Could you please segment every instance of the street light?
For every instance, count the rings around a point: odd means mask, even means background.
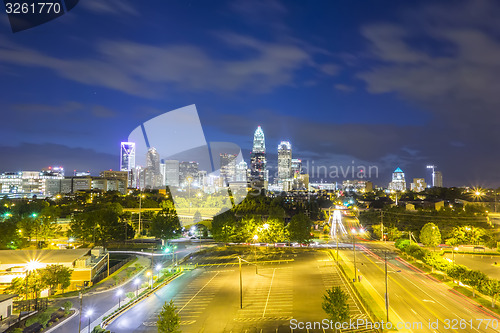
[[[256,270],[256,274],[258,274],[257,260],[256,257],[256,246],[257,248],[256,242],[258,239],[258,235],[254,235],[253,237],[254,243],[254,258]]]
[[[86,315],[88,318],[88,332],[90,333],[91,331],[90,332],[91,322],[91,317],[93,313],[93,309],[89,309],[86,311]]]
[[[357,278],[356,260],[356,248],[355,237],[356,231],[357,230],[353,229],[351,231],[353,243],[353,247],[354,261],[353,260],[354,266],[354,282],[356,282]]]
[[[149,281],[150,279],[150,289],[152,289],[152,275],[150,271],[149,270],[146,274],[146,275],[148,278]]]
[[[455,251],[458,251],[458,247],[454,247],[456,248],[452,248],[453,262],[453,266],[455,266]]]
[[[138,288],[141,282],[142,281],[138,278],[137,277],[134,281],[134,283],[136,287],[136,299],[138,296]]]
[[[121,289],[120,288],[117,292],[118,300],[118,304],[120,309],[121,303],[121,295],[123,294],[123,290]]]

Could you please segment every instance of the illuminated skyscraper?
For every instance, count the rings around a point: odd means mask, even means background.
[[[148,151],[146,157],[146,171],[145,184],[146,188],[156,188],[161,186],[161,181],[160,162],[160,157],[157,151],[153,146]]]
[[[299,176],[302,172],[302,161],[299,159],[292,159],[291,161],[291,165],[292,177],[294,178]]]
[[[282,141],[278,146],[278,176],[279,180],[283,181],[292,178],[292,150],[290,142],[286,141]]]
[[[135,168],[135,143],[133,142],[121,142],[120,163],[120,171],[130,171]]]
[[[220,154],[220,175],[227,186],[228,182],[232,182],[236,180],[236,161],[237,155],[224,153],[225,154]]]
[[[264,133],[259,125],[254,134],[253,148],[251,154],[251,180],[254,182],[258,182],[261,184],[255,184],[260,187],[264,187],[266,181],[268,181],[267,177],[266,166],[266,155],[265,140]]]
[[[406,189],[405,173],[398,167],[393,173],[392,176],[392,182],[389,183],[389,188],[390,190],[399,191],[405,191]]]
[[[437,187],[443,187],[443,179],[442,172],[440,171],[435,171],[434,176],[434,186]]]

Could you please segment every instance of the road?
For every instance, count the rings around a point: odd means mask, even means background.
[[[181,331],[186,332],[291,332],[290,321],[293,317],[299,321],[320,321],[326,317],[321,307],[322,297],[326,289],[334,285],[345,286],[331,260],[324,251],[314,251],[306,249],[297,249],[283,256],[284,260],[294,259],[294,262],[288,262],[261,264],[256,275],[255,265],[242,265],[243,297],[241,310],[239,298],[239,274],[238,265],[230,264],[235,261],[225,257],[221,258],[222,265],[200,267],[191,271],[186,271],[184,275],[163,288],[119,317],[106,328],[113,332],[156,332],[156,320],[161,307],[164,303],[173,299],[181,319]],[[349,302],[352,318],[367,318],[357,301],[350,296]],[[332,332],[332,330],[313,329],[308,332]],[[214,258],[201,257],[201,262],[211,259],[215,262]]]
[[[367,243],[359,245],[356,259],[359,272],[363,277],[362,282],[365,288],[372,291],[372,295],[380,306],[385,309],[384,300],[385,290],[384,251],[389,250],[389,258],[388,277],[390,308],[389,317],[392,322],[422,323],[422,329],[415,325],[406,329],[400,329],[399,332],[500,332],[498,329],[486,328],[484,324],[479,326],[480,322],[476,319],[493,319],[500,320],[497,316],[493,316],[475,303],[465,297],[453,292],[444,284],[418,270],[393,254],[391,248],[379,243]],[[447,320],[463,320],[468,321],[467,328],[461,329],[458,324],[456,329],[446,327]],[[353,250],[342,250],[341,253],[343,257],[348,259],[349,266],[353,267]],[[438,329],[432,329],[428,327],[429,320],[433,322],[438,321]]]
[[[118,304],[119,298],[118,300],[117,290],[110,290],[97,293],[84,294],[82,304],[81,328],[85,333],[90,319],[86,316],[88,310],[92,310],[93,314],[90,318],[92,324],[91,327],[101,323],[99,322],[93,322],[101,315]],[[78,332],[79,320],[79,316],[76,316],[55,328],[52,332],[57,333]],[[190,245],[192,243],[189,242],[185,243],[178,243],[178,248],[176,252],[179,259],[197,250],[199,248],[190,246],[186,247],[186,244]],[[120,288],[123,292],[122,299],[127,292],[135,292],[136,287],[133,281],[129,281]],[[78,296],[67,300],[72,302],[75,308],[79,308],[79,301]],[[166,265],[171,264],[171,255],[163,257]],[[160,262],[159,257],[155,257],[155,262]]]

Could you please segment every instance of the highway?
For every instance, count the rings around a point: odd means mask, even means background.
[[[356,259],[358,270],[362,277],[362,283],[371,293],[381,308],[385,310],[385,285],[384,254],[385,250],[389,251],[388,280],[389,300],[390,306],[389,319],[395,324],[399,322],[406,323],[418,323],[409,327],[398,331],[403,332],[500,332],[498,328],[486,327],[485,322],[481,323],[478,319],[500,320],[497,316],[492,314],[465,297],[452,291],[444,284],[410,265],[393,253],[390,248],[382,244],[367,242],[357,246],[357,255]],[[341,250],[342,257],[347,258],[349,266],[353,268],[353,250]],[[460,328],[459,324],[453,327],[454,319],[460,324],[460,320],[466,321],[466,328]],[[437,328],[429,328],[429,320],[433,322],[438,321]],[[417,324],[422,323],[421,329]],[[450,324],[447,328],[448,320]]]
[[[181,332],[291,332],[290,321],[293,317],[299,321],[320,321],[326,317],[321,307],[322,297],[326,289],[334,285],[346,286],[326,252],[306,249],[291,249],[281,256],[282,260],[294,260],[258,265],[258,275],[253,265],[242,265],[243,297],[241,310],[239,296],[239,276],[238,265],[234,265],[234,258],[223,256],[218,261],[216,256],[196,258],[200,264],[217,263],[222,265],[205,266],[189,271],[152,295],[119,317],[106,328],[113,332],[156,332],[156,320],[161,307],[166,301],[173,299],[181,319]],[[350,294],[349,302],[352,318],[367,319],[359,304]],[[333,332],[333,330],[312,329],[308,332]]]

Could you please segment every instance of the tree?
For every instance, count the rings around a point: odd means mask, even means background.
[[[50,294],[52,294],[55,288],[59,286],[63,290],[68,287],[69,287],[71,278],[72,270],[62,265],[55,264],[53,265],[49,265],[44,268],[39,269],[40,278],[42,283],[50,288]]]
[[[496,307],[495,306],[495,302],[497,297],[500,293],[500,281],[498,280],[490,279],[486,287],[487,290],[490,297],[491,295],[492,299],[492,308]]]
[[[323,297],[322,307],[331,321],[336,322],[346,322],[349,318],[349,313],[348,296],[339,286],[335,286],[331,289],[327,289]]]
[[[181,227],[176,211],[173,209],[167,209],[162,210],[158,212],[151,222],[151,234],[155,237],[163,239],[169,239],[180,236],[181,232]]]
[[[288,226],[289,233],[291,241],[302,243],[309,243],[312,237],[311,234],[312,221],[305,214],[301,213],[292,217],[292,218]]]
[[[420,235],[420,240],[424,245],[429,246],[435,247],[441,243],[441,234],[438,227],[433,223],[426,223],[421,230]]]
[[[201,213],[197,210],[194,214],[193,218],[193,222],[196,223],[197,223],[203,220]]]
[[[180,333],[179,327],[180,325],[180,316],[176,312],[176,307],[172,299],[170,302],[165,302],[158,316],[157,326],[159,333]]]

